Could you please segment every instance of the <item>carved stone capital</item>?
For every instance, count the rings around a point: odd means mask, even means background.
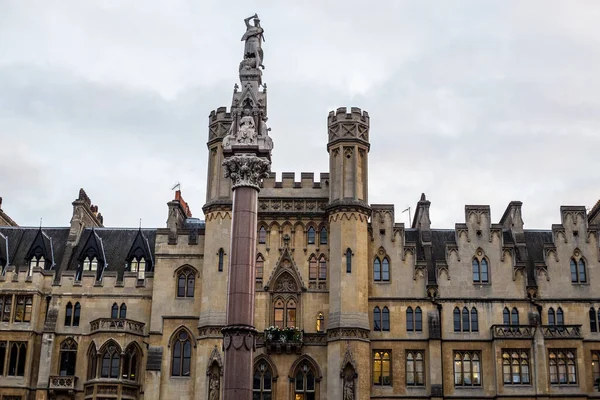
[[[225,168],[225,177],[231,178],[232,182],[232,189],[239,187],[251,187],[260,190],[260,183],[262,179],[269,177],[271,163],[268,159],[259,157],[252,155],[234,155],[222,161]]]

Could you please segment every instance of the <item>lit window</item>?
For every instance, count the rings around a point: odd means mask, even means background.
[[[373,354],[373,385],[391,386],[392,382],[391,377],[391,351],[383,350],[376,350]]]
[[[479,352],[464,351],[454,352],[454,382],[455,386],[481,386],[481,362],[480,364],[481,353]]]
[[[12,308],[13,295],[11,294],[9,295],[0,295],[0,321],[5,322],[9,322],[11,318]]]
[[[594,351],[592,353],[592,365],[591,363],[593,377],[594,387],[598,388],[599,386],[600,388],[600,352]],[[0,357],[0,362],[2,359],[2,357]]]
[[[33,296],[16,296],[16,304],[14,316],[14,322],[31,322]]]
[[[502,351],[503,381],[505,385],[530,384],[529,352],[529,351],[525,349],[507,349]]]
[[[571,384],[577,384],[577,375],[575,350],[570,350],[548,349],[550,379],[550,383],[554,385]]]
[[[295,399],[302,400],[304,399],[309,400],[315,400],[315,393],[316,381],[315,374],[312,367],[309,363],[305,361],[299,366],[295,375],[294,383],[294,387]]]
[[[324,332],[325,328],[324,327],[324,316],[322,312],[319,312],[317,317],[316,324],[316,330],[319,334],[320,333]]]

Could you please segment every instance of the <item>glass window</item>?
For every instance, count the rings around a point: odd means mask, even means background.
[[[529,350],[525,349],[506,349],[502,351],[503,377],[503,381],[505,385],[530,384],[529,359]]]
[[[218,271],[221,272],[223,271],[224,257],[224,250],[221,248],[218,253]]]
[[[102,354],[101,378],[119,378],[120,362],[120,356],[121,350],[114,344],[112,343],[107,346]]]
[[[96,349],[93,343],[92,343],[88,352],[88,371],[87,376],[88,380],[95,379],[97,376],[97,354]]]
[[[592,306],[589,311],[590,331],[593,332],[597,332],[598,328],[597,325],[597,315],[595,310]]]
[[[598,352],[594,351],[593,353],[592,351],[592,365],[591,363],[594,386],[596,388],[600,387],[600,352]],[[1,357],[1,353],[0,354],[0,361],[4,359]],[[0,350],[1,351],[1,347]]]
[[[578,263],[579,281],[580,283],[584,283],[587,282],[587,278],[586,271],[585,263],[583,259],[580,259]]]
[[[10,351],[8,369],[8,376],[24,376],[25,367],[27,351],[27,344],[24,342],[10,342]]]
[[[421,308],[417,306],[415,310],[415,331],[420,332],[422,331],[422,313]]]
[[[195,271],[190,268],[186,267],[178,273],[177,280],[177,297],[194,297],[195,281]]]
[[[414,331],[414,313],[412,307],[409,306],[406,311],[406,327],[407,331]]]
[[[474,307],[472,307],[471,312],[471,332],[478,332],[478,313],[476,308]]]
[[[307,240],[308,244],[315,244],[315,230],[312,226],[308,228],[307,235]]]
[[[280,328],[284,328],[284,317],[285,305],[284,300],[280,298],[275,301],[274,306],[274,325]]]
[[[556,317],[557,315],[557,325],[564,325],[564,315],[563,311],[561,307],[560,306],[557,310]]]
[[[176,334],[173,345],[172,356],[172,364],[171,375],[175,376],[190,377],[191,352],[191,345],[189,336],[187,332],[183,330]]]
[[[573,283],[577,283],[578,281],[577,264],[575,260],[576,259],[571,258],[570,261],[570,265],[571,279]]]
[[[120,319],[125,319],[126,317],[127,311],[127,307],[125,303],[122,303],[120,307],[119,316]]]
[[[315,379],[315,374],[312,367],[309,363],[305,361],[299,367],[296,373],[295,378],[294,387],[295,399],[302,400],[315,400],[315,388],[316,384]]]
[[[64,324],[66,326],[71,326],[72,322],[72,317],[73,307],[71,302],[68,302],[66,306],[66,310]]]
[[[382,310],[382,331],[389,331],[390,329],[390,318],[389,309],[385,305],[384,307]]]
[[[73,318],[72,326],[79,326],[80,322],[81,308],[81,306],[79,302],[77,302],[74,307],[74,311]]]
[[[327,264],[326,260],[324,256],[321,256],[319,260],[319,280],[323,281],[327,279]]]
[[[133,381],[137,381],[137,376],[138,358],[139,358],[137,349],[134,345],[130,345],[127,349],[123,357],[122,379]]]
[[[114,303],[111,309],[111,318],[113,319],[117,319],[118,317],[118,311],[119,309],[117,304],[115,303]]]
[[[267,362],[263,361],[258,362],[254,369],[253,384],[253,400],[272,400],[273,382],[273,374],[270,367]]]
[[[317,316],[316,325],[316,332],[320,333],[324,332],[325,327],[324,326],[324,316],[322,312],[319,312]]]
[[[261,244],[266,244],[266,240],[267,232],[265,227],[263,226],[261,226],[259,230],[258,236],[259,240],[258,243]]]
[[[480,269],[480,265],[478,260],[476,259],[474,259],[472,263],[472,267],[473,281],[476,282],[480,282],[481,278]]]
[[[381,262],[377,257],[374,261],[374,281],[381,281]]]
[[[0,295],[0,321],[5,322],[9,322],[11,318],[12,307],[12,303],[13,295],[9,294],[10,295]]]
[[[488,264],[486,259],[485,258],[481,260],[481,281],[482,283],[486,283],[489,282],[488,271]]]
[[[382,273],[381,275],[382,281],[388,281],[390,280],[390,276],[389,261],[387,257],[382,260],[381,269],[382,267]]]
[[[549,349],[548,352],[549,361],[550,383],[555,385],[568,384],[577,384],[576,354],[575,350]]]
[[[60,359],[59,364],[60,368],[59,373],[60,376],[75,376],[75,370],[77,350],[77,343],[71,339],[67,339],[61,343],[60,348]]]
[[[373,385],[391,386],[392,382],[391,377],[391,352],[386,350],[376,350],[373,354]]]
[[[461,330],[461,314],[459,309],[458,308],[456,306],[453,312],[453,318],[454,332],[460,332]]]
[[[470,331],[469,312],[469,311],[465,306],[462,311],[462,332],[468,332]]]
[[[374,309],[373,316],[374,314],[374,331],[381,331],[381,312],[379,307],[377,305]]]
[[[4,376],[4,369],[6,356],[7,350],[7,342],[3,341],[1,342],[0,343],[0,376]]]
[[[424,358],[422,350],[410,350],[406,352],[406,384],[409,386],[424,386],[425,382],[424,377]]]
[[[296,303],[295,299],[289,299],[286,305],[286,327],[290,328],[291,327],[296,327]]]
[[[506,325],[510,325],[510,313],[508,308],[506,306],[503,311],[503,324]]]
[[[513,308],[511,314],[511,325],[519,326],[519,314],[517,309],[515,308]]]
[[[454,382],[455,386],[481,386],[481,375],[480,352],[462,351],[454,352]]]
[[[553,308],[550,308],[548,311],[548,324],[551,325],[556,325],[556,319],[555,321],[556,316],[555,312]]]
[[[328,238],[327,229],[324,227],[322,227],[320,231],[320,244],[322,245],[326,245],[328,242]]]
[[[310,257],[309,262],[309,280],[316,280],[317,278],[317,259],[314,255]]]
[[[348,248],[346,252],[346,271],[347,273],[351,273],[352,269],[352,252],[350,248]]]
[[[264,271],[264,258],[259,254],[256,259],[255,270],[256,270],[256,274],[255,279],[257,280],[261,280],[262,282]]]

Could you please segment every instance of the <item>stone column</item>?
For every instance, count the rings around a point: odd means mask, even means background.
[[[257,211],[259,184],[261,179],[268,176],[271,161],[256,154],[247,153],[238,155],[234,153],[224,161],[226,175],[232,179],[233,203],[228,282],[226,327],[222,329],[224,339],[223,343],[225,354],[223,385],[224,400],[250,400],[252,396],[253,357],[256,331],[254,325],[255,272],[254,268],[256,249]]]

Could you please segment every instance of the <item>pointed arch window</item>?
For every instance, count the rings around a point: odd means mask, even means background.
[[[460,332],[461,330],[461,313],[458,307],[455,307],[455,308],[453,312],[453,320],[454,332]]]
[[[424,386],[425,382],[424,377],[424,358],[423,351],[407,350],[406,353],[406,384],[409,386]]]
[[[481,258],[475,257],[472,262],[472,275],[474,283],[489,283],[489,271],[488,262],[486,258],[482,257]]]
[[[374,326],[373,330],[376,331],[381,331],[381,311],[379,307],[377,305],[374,309],[373,314]]]
[[[66,306],[65,317],[64,326],[70,326],[72,325],[73,307],[72,303],[70,302],[68,302]]]
[[[525,349],[515,349],[513,350],[503,350],[502,356],[503,370],[503,381],[504,385],[509,385],[530,384],[529,359],[529,351]]]
[[[315,244],[315,239],[316,233],[314,227],[312,227],[312,226],[308,228],[307,233],[307,242],[309,245],[314,244]]]
[[[296,316],[297,306],[296,302],[294,298],[290,298],[287,302],[286,307],[286,326],[287,328],[296,327]]]
[[[462,311],[456,306],[453,312],[453,318],[454,332],[478,332],[478,312],[476,308],[472,307],[470,311],[467,307],[463,307]]]
[[[284,328],[284,322],[285,304],[283,299],[280,298],[275,301],[274,306],[274,326],[281,328]]]
[[[556,314],[553,308],[551,306],[548,311],[548,325],[556,325]]]
[[[387,306],[384,306],[382,310],[382,319],[381,323],[382,331],[389,331],[390,329],[390,315],[389,310]]]
[[[294,383],[294,387],[295,399],[301,399],[312,400],[316,399],[316,380],[315,373],[312,367],[309,363],[305,361],[298,368],[295,375]]]
[[[386,256],[382,258],[378,257],[375,258],[373,266],[374,274],[374,281],[384,282],[388,282],[390,279],[390,265],[389,258]]]
[[[469,351],[459,351],[454,353],[454,386],[481,386],[481,365],[480,363],[481,353],[477,351],[473,352]]]
[[[80,322],[81,310],[81,306],[79,302],[76,302],[75,307],[74,305],[73,319],[72,326],[76,327],[79,326]]]
[[[273,317],[274,325],[280,328],[288,328],[297,327],[297,314],[298,302],[296,298],[292,297],[286,299],[279,297],[273,302],[273,309],[274,313]]]
[[[316,280],[317,278],[317,260],[316,256],[312,255],[309,260],[309,280]]]
[[[470,324],[469,311],[465,306],[462,311],[462,332],[469,332],[470,330]]]
[[[8,376],[24,376],[27,353],[27,342],[10,342],[10,351],[8,365]]]
[[[266,361],[262,360],[256,364],[254,369],[253,390],[253,400],[271,400],[273,393],[273,383],[274,379],[272,370]]]
[[[593,332],[598,332],[597,315],[595,310],[592,306],[589,311],[590,331]]]
[[[133,381],[137,381],[138,377],[138,367],[140,355],[135,345],[130,345],[125,352],[123,358],[122,379],[127,380]]]
[[[324,245],[328,244],[328,235],[326,227],[323,226],[320,231],[320,238],[319,243],[322,245]]]
[[[224,251],[221,247],[218,252],[218,271],[221,272],[223,271],[224,257]]]
[[[319,333],[323,333],[325,330],[324,320],[324,316],[323,312],[319,312],[317,316],[316,323],[316,332]]]
[[[392,386],[391,371],[391,351],[381,350],[376,350],[373,354],[373,385]]]
[[[471,312],[471,332],[478,332],[478,313],[476,308],[474,307],[472,307]]]
[[[45,269],[46,264],[46,260],[42,254],[37,254],[39,255],[32,255],[32,256],[29,262],[29,266],[28,275],[31,275],[32,271],[33,268],[38,267]]]
[[[262,283],[264,272],[264,260],[263,256],[259,253],[257,256],[255,264],[255,280],[258,282]]]
[[[415,331],[420,332],[422,331],[422,312],[420,307],[418,305],[415,310]]]
[[[571,279],[572,283],[587,283],[587,273],[586,268],[585,261],[581,256],[578,260],[574,257],[570,258],[570,263]]]
[[[596,351],[592,351],[592,359],[591,366],[593,378],[593,384],[595,388],[599,388],[600,386],[600,352]]]
[[[171,376],[190,377],[191,353],[191,343],[189,334],[185,330],[181,330],[176,335],[173,343]]]
[[[111,319],[116,319],[118,318],[119,308],[116,302],[112,305],[111,312]]]
[[[506,325],[510,325],[510,312],[508,308],[506,306],[503,311],[503,324]]]
[[[150,267],[150,264],[146,262],[146,260],[143,255],[138,257],[134,257],[128,264],[129,264],[129,270],[130,272],[134,272],[138,274],[138,279],[141,280],[145,279],[145,273],[147,269],[147,267]]]
[[[195,278],[196,272],[192,269],[187,267],[180,270],[177,274],[177,298],[194,298]]]
[[[258,243],[261,244],[266,244],[267,232],[265,227],[264,225],[260,227],[258,234]]]
[[[511,312],[511,325],[518,326],[519,324],[519,314],[517,309],[514,306]]]
[[[75,370],[77,354],[77,343],[73,339],[69,338],[61,343],[60,347],[59,376],[75,376]]]
[[[97,376],[97,365],[98,357],[97,353],[96,348],[93,342],[91,343],[88,353],[88,365],[87,378],[88,380],[95,379]]]
[[[127,307],[125,303],[122,303],[119,310],[119,318],[122,319],[126,319],[127,311]]]
[[[414,331],[415,326],[414,325],[414,312],[412,308],[412,307],[409,306],[406,311],[406,327],[407,331]]]
[[[101,369],[101,378],[119,378],[120,362],[120,348],[116,344],[112,343],[105,347],[105,348],[101,355],[102,364]]]
[[[561,307],[558,307],[556,314],[556,324],[560,326],[564,325],[564,315],[563,311]]]
[[[352,251],[349,247],[346,251],[346,273],[351,273],[352,271]]]
[[[550,379],[550,383],[554,385],[571,384],[577,384],[577,373],[575,351],[574,349],[569,349],[565,350],[559,349],[548,349]]]
[[[319,259],[319,281],[325,281],[327,278],[327,263],[326,259],[324,255],[320,255],[322,256]]]

